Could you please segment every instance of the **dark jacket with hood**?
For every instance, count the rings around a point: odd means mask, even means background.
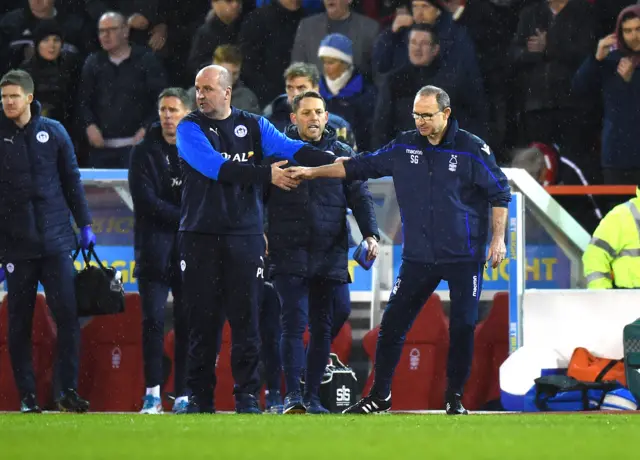
[[[71,224],[72,214],[76,224],[80,228],[91,224],[91,218],[80,177],[76,156],[69,136],[60,123],[40,115],[40,103],[34,101],[31,105],[32,118],[24,128],[20,128],[0,112],[0,204],[0,259],[7,263],[19,260],[38,258],[75,250],[77,246],[77,239]]]
[[[144,140],[133,148],[129,173],[129,186],[134,205],[134,243],[136,263],[135,277],[168,282],[171,268],[175,269],[176,236],[180,220],[181,170],[177,147],[166,142],[162,135],[162,130],[159,123],[155,123],[151,127]]]
[[[353,214],[364,237],[379,235],[372,199],[365,182],[358,181],[348,182],[338,179],[325,179],[302,182],[299,187],[289,192],[282,191],[274,186],[270,187],[268,202],[269,237],[269,252],[272,274],[285,274],[308,278],[321,277],[344,283],[348,282],[348,252],[349,246],[348,229],[346,217],[348,208],[353,209]],[[337,156],[355,156],[353,150],[338,140],[333,129],[326,127],[322,140],[312,145],[323,150],[331,152]],[[299,140],[298,128],[291,124],[286,131],[287,136]]]
[[[282,94],[275,99],[265,110],[264,116],[280,131],[284,132],[287,127],[291,124],[290,118],[291,108],[286,94]],[[327,125],[335,131],[338,140],[345,143],[355,150],[357,149],[355,136],[350,124],[341,117],[330,112]]]
[[[580,108],[589,109],[591,105],[588,100],[573,96],[571,89],[572,79],[584,58],[594,51],[599,31],[592,6],[585,0],[570,0],[567,4],[555,17],[545,0],[527,7],[521,13],[517,31],[511,45],[510,56],[516,67],[520,98],[520,104],[525,112],[547,109]],[[546,49],[540,53],[530,52],[527,48],[527,40],[536,33],[536,29],[546,32]]]
[[[587,57],[575,76],[573,83],[573,90],[585,97],[592,96],[600,92],[604,111],[603,117],[602,148],[601,160],[603,168],[622,169],[631,168],[640,170],[640,137],[637,130],[640,125],[640,53],[634,52],[627,46],[622,37],[622,18],[635,16],[640,18],[640,5],[634,5],[625,9],[620,13],[616,30],[618,38],[618,49],[613,51],[602,61],[596,60],[593,52]],[[628,83],[618,74],[617,70],[620,60],[624,57],[630,58],[636,65],[635,71],[631,79]]]
[[[375,107],[376,91],[373,85],[365,81],[362,75],[354,72],[353,76],[345,86],[335,95],[330,92],[325,81],[325,77],[322,77],[319,85],[320,93],[326,101],[326,110],[330,113],[338,115],[348,122],[355,131],[356,140],[359,150],[364,151],[370,149],[371,140],[373,115]]]

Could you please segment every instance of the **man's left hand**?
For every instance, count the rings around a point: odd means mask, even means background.
[[[368,261],[376,259],[378,255],[379,251],[379,247],[378,243],[374,237],[368,237],[364,239],[367,243],[368,248],[367,255],[367,259]]]
[[[492,268],[497,268],[499,264],[503,261],[506,255],[506,247],[504,242],[504,238],[492,238],[489,248],[487,259],[489,261],[491,261]]]
[[[136,13],[128,18],[128,24],[131,28],[139,30],[145,30],[149,27],[149,23],[148,19],[139,13]]]
[[[148,43],[153,51],[158,51],[162,49],[165,45],[167,38],[167,28],[166,24],[159,24],[152,28],[150,39]]]
[[[291,175],[291,179],[302,180],[313,180],[313,173],[312,168],[308,167],[298,166],[294,166],[294,167],[287,168]]]
[[[97,239],[95,234],[94,234],[90,225],[87,225],[81,229],[80,236],[80,245],[82,249],[87,250],[92,246],[96,244]]]

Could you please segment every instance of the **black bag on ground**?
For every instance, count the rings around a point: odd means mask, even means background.
[[[320,388],[320,399],[324,407],[332,413],[340,413],[350,406],[356,403],[357,381],[355,374],[351,367],[344,365],[335,354],[331,354],[332,365],[327,366]]]
[[[98,257],[93,246],[87,251],[78,249],[73,256],[74,262],[81,251],[86,265],[82,270],[76,273],[75,282],[75,287],[78,310],[78,316],[81,317],[122,313],[125,309],[125,299],[121,273],[115,267],[105,267]],[[90,265],[92,257],[98,266]]]

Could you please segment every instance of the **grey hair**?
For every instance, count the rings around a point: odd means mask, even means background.
[[[435,96],[439,111],[443,111],[446,108],[450,108],[450,98],[448,94],[442,89],[438,87],[431,85],[422,87],[416,94],[416,99],[419,97],[424,97]]]
[[[158,97],[158,102],[160,102],[163,98],[168,97],[174,97],[179,99],[187,110],[192,111],[194,110],[194,100],[195,98],[190,95],[187,90],[177,87],[171,87],[163,90]]]
[[[104,19],[110,18],[117,19],[120,23],[123,26],[127,26],[127,19],[121,12],[117,11],[107,11],[100,16],[99,21],[99,22],[103,20]]]

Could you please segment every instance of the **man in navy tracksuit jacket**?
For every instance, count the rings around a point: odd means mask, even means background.
[[[446,413],[452,414],[467,414],[461,403],[462,392],[470,371],[473,353],[473,341],[482,284],[490,206],[492,209],[492,237],[488,257],[495,268],[507,254],[504,239],[508,203],[511,198],[507,179],[495,162],[495,158],[487,144],[476,136],[459,128],[456,120],[452,118],[449,97],[442,89],[427,85],[417,93],[413,108],[417,130],[401,133],[394,141],[375,153],[321,168],[295,168],[294,178],[336,177],[357,180],[392,176],[403,221],[404,240],[402,265],[383,316],[376,351],[374,384],[369,395],[344,412],[365,414],[386,411],[391,408],[391,380],[401,354],[406,334],[426,301],[443,279],[449,284],[451,302],[450,323],[450,345],[447,369]]]
[[[176,240],[180,219],[180,205],[182,174],[176,144],[176,132],[179,121],[192,110],[191,100],[186,91],[180,88],[169,88],[159,93],[158,104],[160,123],[152,124],[142,143],[133,148],[129,173],[129,185],[134,205],[134,243],[136,263],[135,275],[137,279],[143,310],[142,330],[145,380],[147,389],[141,414],[153,414],[162,413],[162,402],[159,389],[163,381],[163,365],[164,309],[170,288],[173,296],[174,329],[175,335],[175,396],[174,412],[181,412],[186,409],[187,400],[184,386],[188,340],[187,318],[182,309],[182,286]]]
[[[183,161],[183,176],[179,243],[185,308],[189,311],[189,349],[187,386],[192,393],[187,412],[213,412],[213,378],[216,348],[220,327],[226,315],[232,330],[232,371],[235,382],[236,411],[240,413],[260,413],[256,397],[260,384],[258,369],[259,360],[258,307],[260,291],[264,282],[263,187],[270,183],[288,190],[298,185],[289,172],[279,168],[286,162],[320,165],[331,163],[336,157],[299,141],[289,139],[277,130],[264,118],[230,107],[231,81],[229,73],[222,66],[207,66],[199,72],[195,82],[198,111],[188,115],[178,126],[177,143],[179,154]],[[266,157],[279,157],[287,160],[268,165],[260,164]]]
[[[346,220],[347,207],[351,207],[364,237],[370,245],[371,254],[377,253],[378,230],[371,196],[365,183],[358,181],[348,183],[335,179],[325,179],[314,182],[306,182],[290,193],[271,187],[268,205],[270,257],[275,286],[282,299],[282,330],[281,349],[286,388],[284,413],[329,413],[320,403],[319,390],[331,345],[335,291],[348,282],[348,238]],[[309,91],[295,96],[292,106],[294,125],[290,125],[286,132],[289,137],[308,141],[318,148],[332,153],[337,157],[350,157],[356,155],[347,145],[337,140],[335,131],[327,126],[327,115],[324,98],[318,93]],[[306,356],[304,351],[303,334],[308,323],[310,338]],[[300,392],[300,377],[302,369],[306,369],[304,396]]]
[[[57,325],[57,353],[62,391],[58,406],[62,411],[85,412],[90,404],[77,395],[78,361],[80,334],[74,283],[74,268],[71,252],[77,248],[77,240],[71,224],[71,214],[81,231],[81,244],[84,249],[95,243],[95,236],[91,230],[91,219],[72,143],[66,131],[60,123],[40,115],[40,104],[33,100],[34,82],[25,71],[10,71],[0,79],[3,112],[0,116],[0,258],[4,263],[8,286],[9,349],[15,381],[21,398],[23,412],[39,412],[31,352],[31,332],[38,282],[43,285],[47,300]]]

